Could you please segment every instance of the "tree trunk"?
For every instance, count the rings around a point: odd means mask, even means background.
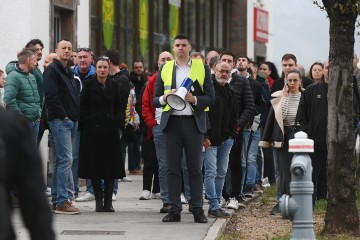
[[[355,135],[353,107],[353,86],[353,69],[354,39],[355,23],[357,15],[357,9],[350,11],[358,0],[343,1],[345,0],[322,0],[330,20],[330,50],[329,54],[330,66],[329,73],[330,81],[328,91],[328,133],[327,138],[328,157],[327,168],[328,190],[328,203],[326,212],[324,234],[340,234],[344,233],[358,235],[359,233],[359,217],[356,205],[356,196],[357,186],[354,145],[355,145]]]

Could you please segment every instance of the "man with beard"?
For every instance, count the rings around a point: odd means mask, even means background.
[[[142,172],[140,165],[140,151],[139,147],[142,141],[142,137],[146,135],[147,131],[142,115],[142,95],[147,79],[144,74],[145,69],[142,62],[138,60],[134,60],[132,66],[133,71],[130,74],[130,81],[135,88],[136,102],[135,109],[138,114],[140,118],[140,124],[138,129],[133,129],[131,125],[127,125],[128,127],[126,131],[126,135],[127,133],[129,138],[128,147],[128,168],[130,173],[135,175],[140,174],[141,176]]]
[[[211,106],[208,114],[211,127],[206,133],[204,142],[205,152],[203,153],[204,159],[204,179],[205,191],[209,204],[208,216],[218,218],[227,218],[231,215],[220,208],[220,201],[225,178],[228,167],[229,158],[229,154],[237,134],[238,123],[237,122],[237,104],[235,91],[231,89],[227,81],[231,73],[232,66],[225,62],[219,62],[216,66],[216,72],[212,77],[215,93],[215,104]]]

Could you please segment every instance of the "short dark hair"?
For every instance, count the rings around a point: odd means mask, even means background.
[[[143,62],[140,60],[136,59],[132,61],[132,68],[134,68],[134,63],[141,62],[143,66],[144,66]]]
[[[36,53],[32,50],[34,49],[29,48],[25,48],[21,50],[17,55],[18,62],[21,64],[25,63],[27,59],[32,57]]]
[[[232,56],[234,61],[236,60],[235,55],[236,54],[234,54],[230,51],[226,51],[228,50],[224,51],[220,54],[220,59],[221,59],[223,55],[228,55]]]
[[[177,40],[187,40],[189,44],[191,44],[190,41],[190,39],[184,34],[177,34],[179,35],[175,36],[174,41]]]
[[[252,65],[256,68],[259,68],[259,64],[257,62],[253,61],[251,61],[250,64],[254,64]]]
[[[287,54],[284,54],[281,60],[282,61],[291,59],[294,60],[295,64],[297,64],[297,59],[295,55],[290,53],[285,53]]]
[[[251,61],[249,57],[245,55],[241,55],[237,57],[239,58],[236,59],[236,61],[240,58],[246,58],[249,65],[251,62]]]
[[[117,65],[121,64],[120,63],[120,52],[118,50],[114,49],[110,49],[105,51],[104,51],[103,55],[108,57],[112,64]]]
[[[63,41],[70,42],[71,44],[70,40],[66,39],[61,39],[57,42],[56,47],[57,48],[60,42]]]
[[[43,49],[44,47],[44,45],[40,39],[33,39],[29,41],[25,46],[25,48],[29,48],[33,47],[37,44],[39,44]]]

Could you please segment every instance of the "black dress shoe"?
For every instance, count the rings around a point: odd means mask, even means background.
[[[208,220],[204,214],[204,213],[205,212],[201,211],[196,214],[194,214],[194,222],[199,223],[207,223],[208,221]]]
[[[160,213],[170,213],[171,209],[171,207],[169,203],[164,203],[162,208],[160,209]]]
[[[224,209],[218,208],[220,209],[212,210],[213,211],[209,210],[208,212],[208,216],[210,217],[219,218],[229,218],[230,216],[231,215],[223,210]]]
[[[162,220],[162,222],[180,222],[181,218],[181,217],[180,213],[176,212],[171,212],[165,216]]]

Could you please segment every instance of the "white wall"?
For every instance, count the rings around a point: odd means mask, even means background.
[[[79,47],[89,47],[90,45],[90,5],[89,0],[81,0],[79,5],[78,6],[78,14],[77,27],[78,31],[77,34],[78,46],[74,46],[74,50],[75,49]]]
[[[1,28],[0,49],[1,54],[0,63],[0,68],[5,69],[7,63],[12,60],[16,60],[17,53],[24,47],[27,42],[33,38],[40,38],[44,43],[45,47],[44,51],[48,51],[49,27],[49,1],[39,0],[12,0],[11,2],[1,5],[0,10],[0,24]]]

